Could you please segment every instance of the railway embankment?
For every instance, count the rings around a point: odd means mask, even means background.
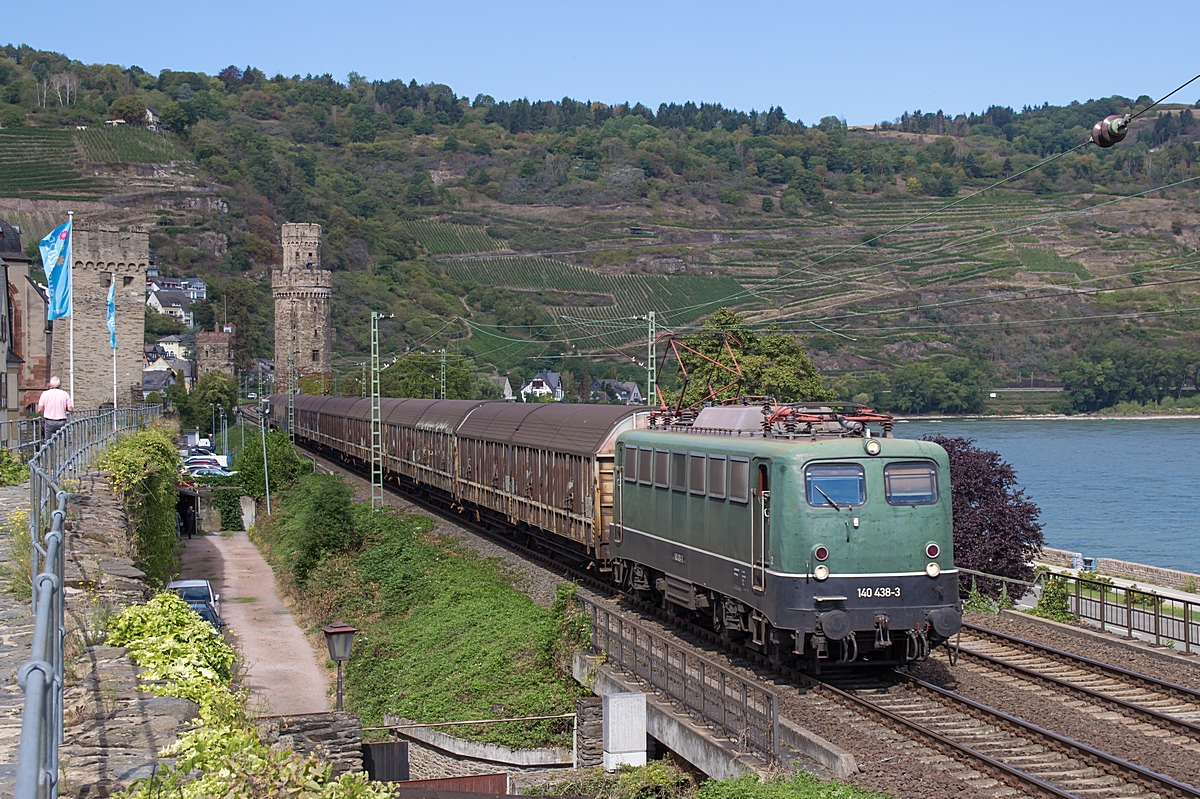
[[[338,618],[358,628],[353,656],[344,673],[347,708],[361,714],[365,726],[381,726],[385,713],[425,722],[571,714],[582,691],[570,675],[571,642],[581,634],[568,589],[561,580],[550,607],[544,607],[520,590],[521,575],[448,537],[438,535],[434,521],[425,515],[398,513],[389,508],[373,513],[368,504],[352,502],[352,491],[335,475],[310,475],[299,478],[283,496],[276,496],[273,517],[260,517],[253,537],[274,569],[281,591],[288,597],[301,624],[312,632]],[[550,719],[536,722],[498,723],[458,731],[463,737],[519,748],[548,745],[571,746],[571,719]]]

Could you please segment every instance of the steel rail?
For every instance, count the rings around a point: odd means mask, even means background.
[[[1110,676],[1153,687],[1192,701],[1200,702],[1200,690],[1174,683],[1093,659],[979,626],[963,622],[962,629],[984,636],[994,638],[1015,646],[1037,652],[1070,664],[1080,664]]]
[[[1103,704],[1144,716],[1161,727],[1177,727],[1196,735],[1200,735],[1200,725],[1108,694],[1021,666],[1003,661],[991,656],[965,649],[959,649],[960,654],[982,661],[997,669],[1050,684],[1067,692],[1077,693]]]
[[[1065,799],[1079,799],[1076,796],[1019,769],[953,740],[914,721],[873,703],[853,693],[826,682],[795,671],[791,676],[797,676],[811,687],[828,692],[840,699],[853,705],[867,709],[871,713],[881,716],[891,722],[932,741],[945,752],[979,762],[988,768],[1033,789],[1043,795]]]
[[[1121,772],[1131,773],[1139,783],[1155,785],[1171,794],[1187,797],[1200,797],[1200,790],[1193,786],[1176,780],[1039,726],[897,670],[893,672],[900,679],[925,691],[968,709],[971,715],[986,721],[1000,720],[1003,724],[1031,734],[1067,750],[1063,754],[1082,753],[1085,760],[1101,763],[1117,772],[1114,776],[1120,776]],[[966,747],[970,751],[976,751]]]

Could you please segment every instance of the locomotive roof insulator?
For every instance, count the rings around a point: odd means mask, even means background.
[[[1111,115],[1096,123],[1093,127],[1091,133],[1092,141],[1101,148],[1108,148],[1120,142],[1126,137],[1132,117],[1129,113],[1124,115]]]

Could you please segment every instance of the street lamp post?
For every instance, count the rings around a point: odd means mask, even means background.
[[[330,658],[337,663],[337,699],[336,710],[343,711],[343,692],[342,663],[349,660],[352,648],[353,634],[358,630],[339,620],[321,630],[325,634]]]

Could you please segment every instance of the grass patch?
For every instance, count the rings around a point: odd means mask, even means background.
[[[32,594],[31,561],[32,551],[29,526],[29,510],[19,507],[9,513],[0,526],[0,531],[7,540],[8,549],[7,556],[0,564],[0,575],[7,583],[7,592],[17,599],[28,600]]]
[[[512,577],[495,559],[486,559],[456,543],[430,535],[434,522],[425,516],[373,512],[361,503],[349,506],[352,531],[339,530],[340,547],[325,547],[330,541],[314,541],[306,523],[315,511],[342,519],[326,502],[337,493],[326,486],[342,482],[334,476],[303,476],[279,501],[275,515],[251,533],[273,567],[285,593],[295,599],[302,623],[314,629],[340,618],[360,629],[345,677],[348,708],[361,714],[366,725],[379,725],[385,712],[424,722],[569,713],[583,690],[569,675],[570,653],[581,637],[580,615],[573,611],[573,586],[564,586],[554,609],[543,609],[514,587]],[[458,728],[453,734],[515,747],[570,744],[570,719]]]
[[[1014,247],[1015,253],[1022,266],[1031,273],[1068,273],[1076,275],[1080,280],[1091,279],[1091,275],[1080,263],[1063,258],[1054,250],[1041,247]]]

